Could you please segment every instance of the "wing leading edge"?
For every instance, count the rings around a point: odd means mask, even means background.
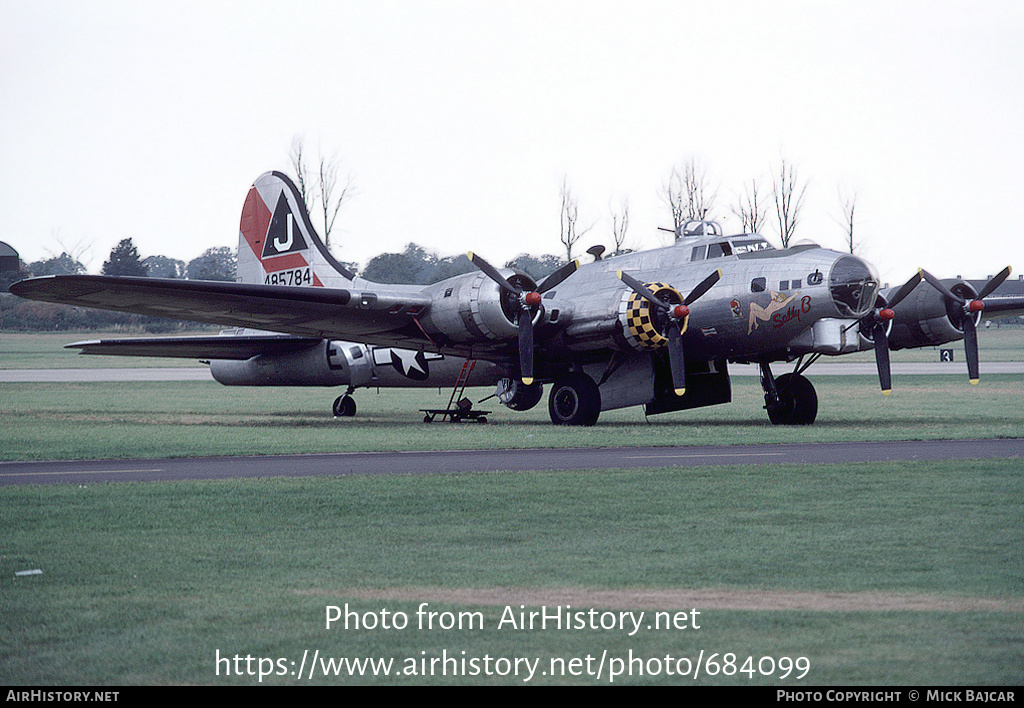
[[[423,293],[398,289],[356,292],[346,289],[315,287],[288,287],[226,282],[82,275],[78,276],[49,276],[21,281],[11,286],[11,292],[22,297],[49,302],[277,332],[305,337],[351,339],[373,343],[395,344],[405,341],[428,342],[415,320],[430,308],[430,298]]]

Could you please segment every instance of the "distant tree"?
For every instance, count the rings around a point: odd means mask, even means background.
[[[578,240],[593,227],[593,224],[581,229],[579,223],[579,215],[578,200],[572,193],[567,183],[568,179],[564,178],[560,192],[561,200],[560,227],[560,240],[566,250],[566,259],[571,262],[573,249]]]
[[[456,256],[437,257],[431,269],[426,269],[421,276],[422,284],[428,284],[441,281],[455,276],[478,271],[466,254],[460,254]]]
[[[806,182],[801,183],[795,168],[783,159],[774,173],[773,180],[773,193],[780,236],[783,248],[788,248],[798,224],[800,215],[807,186]]]
[[[710,185],[706,168],[695,157],[691,157],[681,166],[674,167],[667,183],[663,189],[665,199],[670,207],[673,219],[673,227],[677,239],[681,236],[684,223],[691,220],[706,220],[714,205],[718,190]]]
[[[112,250],[109,259],[103,263],[101,272],[103,275],[118,276],[131,276],[144,277],[148,275],[148,270],[142,262],[134,245],[131,238],[121,240]]]
[[[183,261],[160,255],[156,256],[150,256],[142,260],[142,264],[146,266],[150,277],[179,279],[185,277],[186,265]]]
[[[840,224],[843,226],[845,233],[845,238],[849,252],[854,255],[856,246],[854,234],[854,221],[857,197],[856,193],[849,195],[845,193],[840,188],[839,195],[842,213]]]
[[[521,254],[514,259],[506,263],[505,267],[519,270],[524,272],[538,282],[562,266],[566,261],[555,255],[548,255],[534,256],[527,254]]]
[[[624,245],[629,222],[629,204],[628,199],[624,197],[621,201],[618,213],[611,209],[612,223],[612,231],[613,241],[615,246],[614,251],[611,255],[619,255],[630,252],[630,249],[624,248]]]
[[[380,254],[369,261],[361,276],[375,282],[393,284],[401,283],[426,285],[465,273],[477,270],[465,255],[440,257],[415,243],[408,243],[403,253],[386,253]]]
[[[338,213],[344,202],[355,194],[354,183],[350,172],[344,179],[339,179],[339,168],[337,156],[326,157],[320,153],[316,170],[311,170],[306,152],[302,139],[296,136],[293,140],[290,155],[297,186],[307,210],[312,215],[317,214],[322,215],[321,232],[325,246],[330,247],[330,239]]]
[[[760,192],[760,185],[756,179],[751,179],[749,185],[744,184],[744,193],[739,202],[732,207],[733,213],[740,218],[743,233],[760,233],[762,229],[767,216]]]
[[[425,254],[422,249],[414,244],[409,244],[403,253],[382,253],[371,259],[362,273],[362,277],[375,282],[388,284],[415,283],[423,267]]]
[[[75,259],[66,252],[64,252],[59,256],[45,260],[37,261],[29,264],[28,269],[34,276],[59,275],[77,275],[86,273],[86,268],[82,263]]]
[[[228,247],[217,247],[208,249],[199,257],[189,262],[186,268],[186,278],[194,280],[234,281],[236,277],[236,271],[237,259],[235,250]]]

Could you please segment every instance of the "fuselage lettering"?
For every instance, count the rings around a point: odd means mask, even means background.
[[[312,286],[312,275],[310,266],[303,268],[281,271],[273,273],[268,273],[265,277],[264,284],[271,285],[300,286]]]

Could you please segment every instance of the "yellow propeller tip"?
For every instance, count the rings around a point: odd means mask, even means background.
[[[970,384],[973,385],[977,385],[980,383],[980,379],[970,379]]]
[[[473,259],[474,254],[471,250],[467,253],[467,257],[471,260]]]
[[[887,396],[891,395],[892,391],[891,389],[887,390],[882,390],[882,394],[883,396]]]
[[[617,276],[620,280],[622,277],[623,272],[622,270],[618,270],[616,273]]]
[[[675,395],[680,396],[680,397],[684,395],[685,395],[686,389],[684,388],[676,388],[675,390],[674,388]]]
[[[527,378],[525,377],[521,379],[523,384],[528,386],[533,384],[534,380],[533,378]]]

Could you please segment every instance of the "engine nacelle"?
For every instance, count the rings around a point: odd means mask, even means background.
[[[963,338],[963,321],[967,315],[960,304],[948,300],[938,291],[923,281],[901,302],[895,307],[895,313],[888,339],[891,350],[938,345]],[[966,282],[958,282],[949,286],[952,292],[968,300],[976,298],[977,292]],[[973,315],[980,323],[981,312]],[[881,297],[888,295],[893,291],[886,291]]]
[[[516,323],[521,311],[518,296],[503,289],[494,281],[482,273],[471,273],[446,280],[431,286],[427,291],[434,297],[430,310],[422,323],[430,334],[438,333],[452,342],[471,343],[485,339],[495,341],[515,339],[518,334]],[[526,293],[536,289],[536,283],[527,274],[503,268],[502,274],[514,286]],[[535,321],[539,314],[539,307],[534,313]]]

